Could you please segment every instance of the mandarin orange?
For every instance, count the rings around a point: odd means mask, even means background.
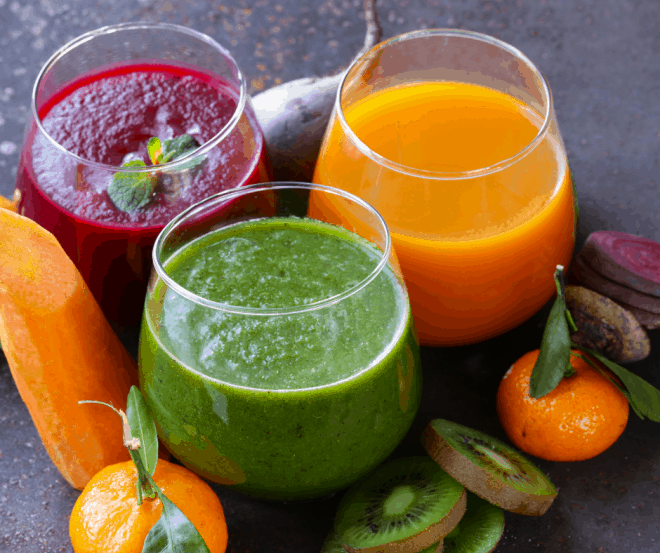
[[[14,198],[11,200],[1,195],[0,196],[0,208],[6,209],[18,213],[18,202],[20,198],[20,194],[17,190],[14,194]]]
[[[161,500],[144,498],[141,505],[137,505],[136,492],[137,470],[132,461],[110,465],[98,472],[85,487],[75,504],[71,515],[69,530],[74,553],[141,553],[146,536],[160,517],[162,510]],[[222,506],[215,492],[199,477],[187,469],[160,459],[152,478],[167,497],[179,508],[198,530],[211,553],[225,553],[228,539],[227,529]]]
[[[499,386],[496,399],[498,417],[509,439],[521,450],[537,457],[552,461],[576,461],[592,458],[610,447],[621,435],[627,423],[629,410],[627,398],[608,378],[581,358],[571,355],[571,365],[576,374],[563,378],[552,392],[538,399],[530,397],[530,376],[540,350],[536,350],[526,354],[516,361],[504,376]]]

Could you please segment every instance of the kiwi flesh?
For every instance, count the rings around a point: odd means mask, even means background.
[[[463,486],[445,472],[431,459],[425,456],[398,459],[382,465],[348,490],[339,505],[335,522],[335,532],[348,553],[417,553],[437,544],[442,538],[453,530],[465,512],[466,504],[466,492]]]
[[[335,532],[332,532],[326,539],[323,545],[321,553],[347,553],[347,551],[342,544],[338,536]],[[441,539],[439,542],[435,543],[418,553],[443,553],[443,542]]]
[[[567,305],[579,331],[572,334],[571,338],[576,344],[589,349],[596,349],[608,358],[617,363],[624,363],[636,361],[646,358],[650,354],[651,344],[646,332],[632,314],[609,298],[580,286],[567,286],[565,290]]]
[[[501,508],[468,491],[466,513],[457,526],[449,535],[444,538],[444,553],[489,553],[494,550],[504,532],[504,515]]]
[[[467,488],[482,498],[504,509],[517,513],[536,516],[543,514],[550,506],[557,494],[556,488],[546,476],[532,463],[514,449],[502,442],[486,434],[443,419],[435,419],[429,423],[422,435],[422,443],[431,457],[447,472]]]

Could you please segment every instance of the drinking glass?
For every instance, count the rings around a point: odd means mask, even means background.
[[[204,477],[260,498],[286,500],[323,496],[345,487],[383,461],[408,431],[418,407],[422,388],[419,355],[406,289],[391,247],[388,229],[380,215],[364,201],[343,191],[312,184],[280,183],[248,186],[215,195],[186,210],[163,229],[153,248],[153,275],[148,290],[140,339],[139,360],[140,386],[156,422],[159,437],[176,458]],[[320,202],[332,198],[333,204],[349,213],[351,222],[339,227],[323,217],[309,215],[308,195]]]
[[[573,251],[575,228],[574,194],[565,151],[556,120],[549,86],[539,70],[517,49],[497,39],[474,32],[441,29],[410,32],[375,46],[352,64],[343,78],[315,170],[314,181],[352,192],[374,206],[383,215],[391,231],[393,244],[403,271],[421,344],[450,346],[477,342],[508,331],[534,315],[555,293],[553,274],[557,265],[568,265]],[[316,206],[318,210],[333,211],[332,203]]]
[[[104,27],[77,37],[54,54],[39,73],[32,94],[31,111],[19,164],[16,187],[19,211],[53,233],[76,265],[109,320],[119,327],[139,324],[151,263],[151,248],[159,232],[174,215],[211,194],[245,184],[270,180],[271,176],[262,135],[248,97],[243,76],[230,53],[207,35],[181,26],[161,23],[129,23]],[[120,206],[108,191],[115,181],[138,183],[144,187],[143,205]],[[165,141],[188,134],[198,141],[177,155],[166,156]],[[158,137],[163,147],[160,164],[153,166],[147,148],[150,137]]]

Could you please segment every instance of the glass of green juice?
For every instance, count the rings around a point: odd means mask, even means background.
[[[140,386],[155,419],[159,436],[171,453],[186,466],[206,478],[258,498],[280,500],[306,499],[324,496],[344,488],[382,462],[405,436],[418,409],[421,393],[419,350],[407,293],[384,220],[369,204],[347,192],[321,185],[297,183],[272,183],[247,186],[208,197],[173,219],[158,236],[153,252],[154,269],[149,285],[142,324],[139,355]],[[327,215],[313,206],[330,202],[336,209]]]

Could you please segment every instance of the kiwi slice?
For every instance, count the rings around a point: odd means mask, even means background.
[[[433,544],[419,553],[443,553],[443,540],[442,540],[437,543]]]
[[[336,532],[341,542],[349,553],[416,553],[436,544],[456,526],[465,512],[466,492],[463,486],[445,472],[431,459],[425,456],[402,458],[386,463],[349,489],[340,502],[335,523]]]
[[[542,514],[547,510],[557,494],[556,488],[546,476],[531,462],[515,450],[502,442],[486,434],[443,419],[435,419],[429,423],[422,436],[422,442],[430,456],[447,472],[467,488],[484,499],[507,510],[518,513],[537,516]]]
[[[337,534],[333,531],[326,539],[322,548],[321,553],[347,553],[347,551],[342,544]],[[419,553],[443,553],[443,541],[441,540],[438,542],[433,544]]]
[[[461,520],[454,530],[444,538],[444,553],[489,553],[494,550],[504,531],[504,515],[501,508],[488,502],[477,495],[468,491],[466,512]]]
[[[324,542],[321,553],[346,553],[346,549],[342,545],[336,532],[331,532],[333,533],[329,534]]]

